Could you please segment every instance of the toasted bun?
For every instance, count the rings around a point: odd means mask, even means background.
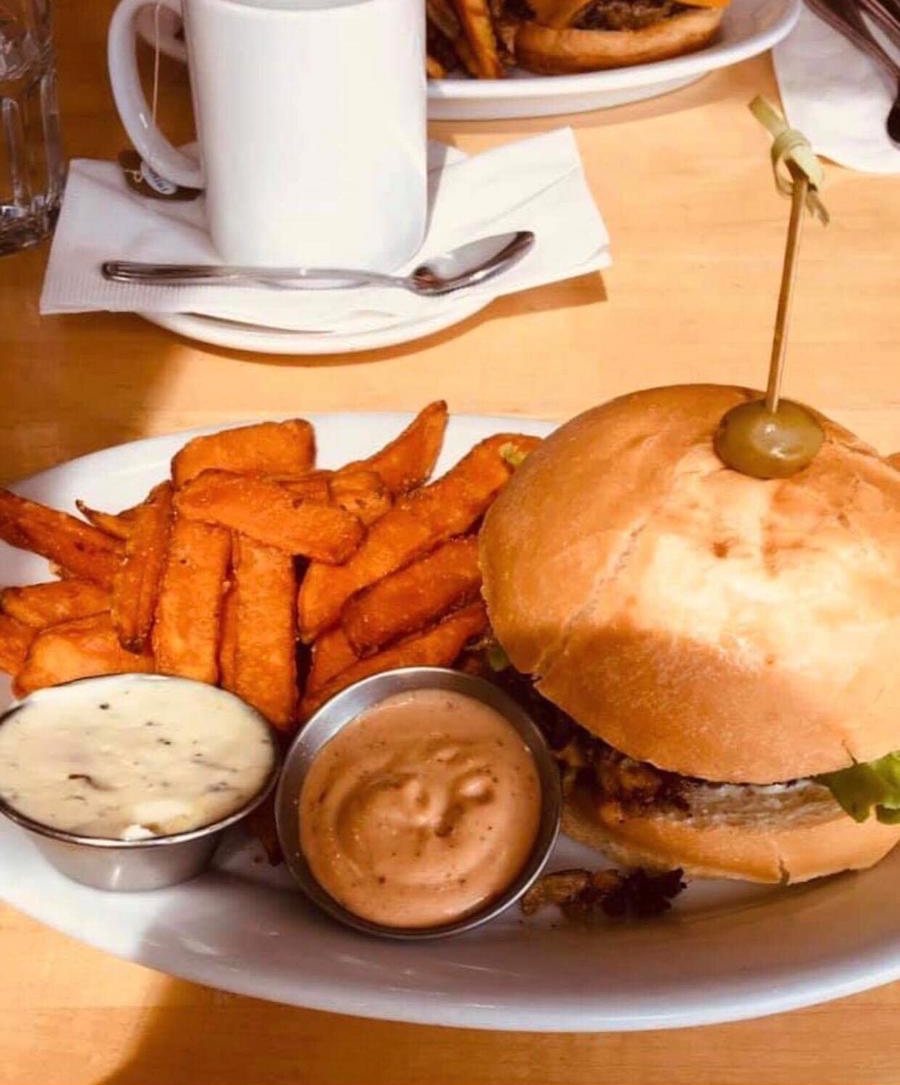
[[[603,30],[548,27],[536,22],[523,22],[516,33],[514,50],[517,66],[532,72],[544,74],[569,74],[649,63],[695,51],[707,45],[715,36],[723,15],[722,9],[715,7],[695,7],[690,10],[673,15],[649,26],[634,30]]]
[[[683,816],[649,812],[636,816],[622,816],[615,808],[594,805],[585,793],[576,792],[565,802],[562,827],[568,836],[599,851],[620,864],[666,869],[680,866],[687,874],[700,877],[724,877],[764,883],[796,883],[852,869],[865,869],[880,861],[900,841],[900,825],[885,825],[872,818],[860,824],[850,819],[829,796],[794,796],[782,805],[773,801],[769,810],[744,810],[733,795],[728,797],[730,809],[695,811]]]
[[[560,428],[527,458],[491,508],[480,536],[484,590],[494,631],[518,670],[537,676],[539,691],[618,750],[674,772],[715,781],[771,783],[838,769],[900,749],[900,473],[842,428],[820,417],[827,440],[810,466],[790,479],[761,481],[725,468],[712,450],[713,433],[726,410],[760,393],[725,386],[693,385],[639,391],[587,412]]]

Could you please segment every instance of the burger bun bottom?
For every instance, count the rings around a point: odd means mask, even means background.
[[[870,868],[882,859],[900,839],[900,825],[885,825],[872,818],[858,824],[835,804],[823,811],[820,803],[810,816],[756,818],[744,822],[716,814],[682,817],[649,811],[636,815],[623,815],[618,808],[594,804],[586,791],[576,790],[568,796],[563,813],[562,831],[576,841],[597,850],[618,864],[656,869],[682,868],[686,874],[701,877],[736,879],[762,883],[796,883],[849,870]]]

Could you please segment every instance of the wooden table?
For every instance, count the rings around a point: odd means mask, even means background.
[[[439,395],[455,410],[561,418],[632,387],[701,380],[758,384],[764,379],[787,210],[770,183],[766,137],[744,106],[757,91],[776,95],[768,57],[717,73],[667,98],[571,118],[590,183],[610,228],[615,264],[608,272],[506,299],[452,330],[398,349],[334,358],[269,357],[202,348],[129,317],[100,314],[40,319],[37,309],[45,249],[0,259],[0,477],[15,478],[104,446],[154,433],[247,416],[332,409],[412,409]],[[90,950],[6,908],[0,910],[0,1084],[5,1085],[251,1085],[356,1082],[506,1083],[803,1083],[900,1082],[895,1036],[900,984],[790,1015],[747,1023],[671,1033],[580,1036],[488,1033],[378,1023],[282,1007],[192,986]],[[786,391],[829,412],[886,452],[900,447],[900,307],[897,303],[898,180],[830,168],[826,198],[834,223],[806,230]],[[65,135],[70,156],[112,157],[124,144],[105,78],[103,38],[109,0],[56,0]],[[435,125],[433,135],[473,152],[563,122],[539,120]],[[183,72],[166,62],[162,113],[174,137],[190,132]]]

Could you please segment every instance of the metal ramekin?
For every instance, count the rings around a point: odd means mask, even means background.
[[[23,829],[51,864],[69,878],[92,887],[109,891],[143,891],[174,885],[198,875],[209,862],[225,829],[241,820],[264,801],[275,785],[280,767],[277,743],[273,735],[273,767],[261,790],[233,813],[215,822],[186,832],[138,840],[126,840],[80,835],[45,825],[30,818],[0,799],[0,812]],[[94,684],[100,694],[104,687],[127,680],[138,682],[174,682],[198,686],[204,684],[189,679],[137,673],[81,679],[40,690],[13,704],[0,718],[0,726],[34,699],[48,696],[61,697],[67,687]],[[222,697],[246,703],[224,690],[218,690]],[[268,731],[272,730],[263,716],[251,708]]]
[[[337,694],[317,711],[304,726],[287,753],[276,794],[275,805],[278,835],[288,868],[305,894],[329,916],[363,933],[401,940],[433,939],[465,932],[489,922],[518,900],[539,876],[551,853],[560,827],[561,795],[558,768],[541,733],[527,712],[504,692],[483,679],[448,669],[431,667],[407,667],[386,672],[361,680]],[[451,923],[421,928],[386,926],[361,918],[336,901],[315,878],[302,852],[299,837],[299,797],[308,770],[323,746],[361,713],[392,695],[418,689],[450,690],[477,699],[498,711],[520,734],[532,754],[538,774],[542,799],[541,815],[535,843],[523,870],[504,892],[480,910]]]

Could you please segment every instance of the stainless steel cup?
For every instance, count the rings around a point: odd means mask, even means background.
[[[209,862],[225,829],[241,820],[262,803],[274,788],[280,767],[276,744],[272,743],[274,755],[272,770],[259,792],[226,817],[205,826],[172,835],[132,840],[122,840],[81,835],[48,826],[33,820],[0,798],[0,812],[23,829],[50,863],[69,878],[95,888],[112,891],[135,891],[156,889],[176,884],[199,874]],[[136,681],[188,683],[192,680],[154,675],[137,674],[81,679],[52,688],[57,693],[68,686],[91,684],[96,686],[100,700],[105,682],[121,682],[124,676]],[[27,704],[27,698],[10,707],[0,718],[0,726]],[[261,724],[268,728],[268,722],[257,712]],[[234,698],[232,694],[220,690],[223,697]]]
[[[67,877],[95,888],[111,891],[136,891],[157,889],[184,881],[202,872],[215,852],[224,825],[207,826],[191,834],[140,841],[113,841],[99,838],[71,837],[59,831],[34,825],[4,809],[6,814],[23,828],[48,861]]]
[[[401,940],[425,940],[461,933],[485,924],[516,902],[539,876],[551,854],[558,834],[561,814],[561,794],[558,768],[540,730],[525,710],[501,690],[485,680],[445,668],[410,667],[384,672],[356,683],[333,697],[305,724],[286,755],[275,801],[278,835],[288,868],[305,894],[327,914],[346,925],[366,933]],[[537,835],[529,859],[514,881],[497,897],[481,909],[454,922],[426,928],[403,928],[386,926],[361,918],[339,904],[316,880],[301,850],[299,834],[299,799],[306,773],[324,745],[363,712],[396,693],[423,688],[449,690],[472,697],[494,708],[517,730],[533,756],[541,787],[542,809]]]

